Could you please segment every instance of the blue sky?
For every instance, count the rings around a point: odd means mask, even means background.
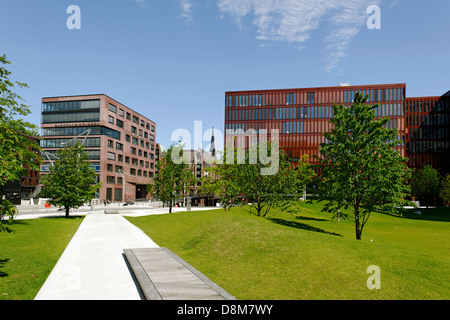
[[[5,53],[13,65],[8,67],[13,73],[12,79],[28,83],[30,88],[17,90],[32,108],[32,115],[26,119],[39,126],[41,97],[103,93],[157,122],[157,141],[166,146],[171,145],[171,135],[174,130],[184,128],[194,133],[194,121],[202,121],[203,133],[214,125],[216,132],[223,132],[224,120],[224,91],[334,86],[346,81],[352,84],[407,83],[407,96],[432,96],[441,95],[450,89],[450,42],[448,36],[450,29],[450,2],[446,0],[189,0],[0,0],[1,20],[0,54]],[[65,24],[70,15],[65,12],[70,5],[79,5],[81,12],[81,30],[69,30]],[[371,5],[377,5],[381,10],[381,29],[368,30],[366,23],[371,14],[365,11]],[[203,141],[203,147],[207,148],[209,141]]]

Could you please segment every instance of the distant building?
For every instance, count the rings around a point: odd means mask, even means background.
[[[40,190],[39,185],[40,174],[40,170],[33,170],[26,166],[25,167],[25,174],[17,181],[7,181],[5,185],[0,186],[1,194],[5,196],[5,198],[9,200],[14,204],[21,204],[21,200],[29,200],[29,199],[37,196]],[[40,143],[40,138],[36,137],[28,137],[29,140],[33,140],[38,146]],[[39,153],[39,150],[33,150],[34,153]]]
[[[43,150],[44,163],[41,167],[41,174],[49,172],[49,166],[55,158],[58,149],[77,140],[83,142],[85,149],[102,185],[96,197],[102,201],[124,201],[146,198],[147,194],[146,186],[155,173],[156,131],[156,123],[144,116],[104,94],[42,98],[42,137],[41,146]]]

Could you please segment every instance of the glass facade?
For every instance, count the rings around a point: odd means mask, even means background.
[[[77,112],[55,113],[42,113],[42,124],[53,123],[59,123],[82,122],[96,122],[100,120],[100,111],[90,111],[86,112]]]
[[[405,156],[405,95],[406,87],[403,83],[394,85],[364,86],[351,86],[259,91],[255,92],[229,92],[225,94],[225,144],[230,137],[247,137],[258,134],[265,130],[269,136],[270,131],[276,129],[279,133],[280,145],[291,157],[295,161],[305,154],[318,156],[319,144],[325,142],[322,133],[331,130],[329,119],[333,116],[332,107],[334,103],[348,106],[353,102],[355,94],[359,91],[368,96],[368,104],[380,104],[375,111],[375,117],[391,117],[386,127],[399,130],[399,143],[397,147]],[[309,161],[314,164],[314,159],[310,157]],[[250,144],[246,143],[246,148]]]
[[[87,109],[94,110],[100,110],[100,100],[90,100],[72,101],[52,102],[48,102],[42,103],[42,113],[51,112],[59,112],[76,111],[89,110]]]
[[[119,140],[121,139],[121,132],[106,127],[100,126],[94,127],[66,127],[44,128],[42,130],[42,136],[75,136],[79,135],[88,130],[91,130],[89,135],[105,135],[112,138]]]

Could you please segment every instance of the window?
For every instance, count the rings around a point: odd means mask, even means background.
[[[130,175],[135,176],[136,176],[136,169],[132,168],[130,170]]]
[[[129,142],[131,141],[131,136],[127,134],[126,137],[126,141]]]
[[[115,153],[107,152],[107,158],[108,160],[112,160],[115,161],[116,159],[116,155]]]
[[[119,162],[123,162],[123,155],[119,154],[118,156],[118,160]]]
[[[70,122],[95,122],[99,121],[100,114],[99,111],[94,111],[90,112],[70,112],[66,113],[48,114],[42,113],[42,123],[47,123]]]
[[[138,145],[139,140],[137,138],[133,137],[132,139],[132,143],[135,145]]]
[[[112,113],[117,113],[117,107],[111,104],[109,104],[109,111],[114,112]]]
[[[145,123],[142,119],[140,123],[141,127],[145,127]]]
[[[123,151],[123,144],[116,142],[116,150]]]
[[[115,177],[113,176],[107,176],[107,184],[115,184]]]
[[[136,148],[133,147],[132,146],[130,151],[132,155],[133,154],[136,155]]]
[[[153,124],[151,127],[151,131],[154,132],[155,131],[155,127]]]
[[[108,121],[109,123],[114,124],[114,118],[112,116],[108,116]]]
[[[139,119],[135,116],[133,116],[133,120],[132,120],[135,124],[139,124]]]
[[[138,159],[134,158],[132,158],[131,164],[137,166],[138,164]]]
[[[139,131],[139,136],[143,136],[143,132],[140,128]]]
[[[109,148],[113,148],[114,146],[114,144],[112,140],[108,140],[108,146]]]
[[[119,116],[124,117],[124,110],[123,109],[119,109],[119,114],[118,112]]]
[[[122,201],[122,189],[115,189],[114,200],[115,201]]]
[[[125,156],[125,162],[129,164],[130,162],[130,157],[129,156]]]
[[[108,163],[107,166],[107,170],[108,172],[112,172],[113,170],[113,165]]]
[[[126,119],[129,120],[131,119],[131,114],[127,112],[126,113]]]
[[[49,112],[72,111],[92,109],[100,109],[100,100],[85,100],[83,101],[68,101],[52,102],[42,103],[42,113]]]
[[[133,126],[131,126],[131,132],[135,134],[137,133],[137,128]]]
[[[121,128],[125,127],[124,126],[124,122],[118,119],[116,119],[116,125]]]

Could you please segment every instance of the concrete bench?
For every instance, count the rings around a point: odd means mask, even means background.
[[[124,249],[125,256],[144,295],[147,300],[235,300],[235,298],[167,248],[140,248],[136,249]]]

